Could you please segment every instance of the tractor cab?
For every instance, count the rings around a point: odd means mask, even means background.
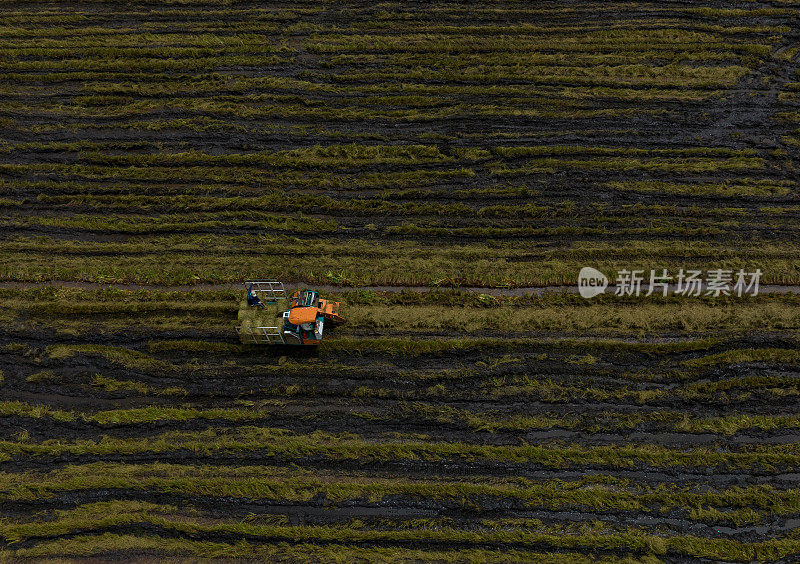
[[[305,307],[300,307],[289,310],[283,313],[283,329],[297,335],[298,339],[304,344],[312,345],[321,343],[324,325],[324,318],[315,308]]]
[[[300,307],[310,307],[315,308],[319,307],[319,293],[315,291],[306,289],[296,292],[292,297],[292,301],[291,308]]]

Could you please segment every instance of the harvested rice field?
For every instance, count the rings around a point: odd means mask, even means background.
[[[185,0],[142,2],[8,0],[0,9],[0,561],[197,561],[211,558],[260,562],[797,562],[800,549],[800,1],[594,2],[269,2]],[[313,288],[340,304],[346,323],[327,333],[318,348],[242,344],[235,328],[245,280],[281,280],[288,289]],[[577,292],[582,267],[598,268],[620,290],[619,271],[667,272],[761,271],[761,293],[606,292],[588,300]]]

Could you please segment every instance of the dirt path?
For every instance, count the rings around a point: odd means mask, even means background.
[[[284,285],[288,291],[309,287],[325,292],[350,292],[367,290],[392,293],[407,292],[428,292],[440,290],[451,290],[474,294],[486,294],[496,296],[512,296],[541,295],[553,293],[578,293],[578,287],[561,285],[537,287],[502,288],[482,287],[384,286],[337,286],[321,284],[310,284],[291,282]],[[141,290],[176,291],[243,290],[243,283],[229,283],[213,284],[203,283],[188,285],[157,285],[81,282],[54,280],[45,282],[0,282],[0,289],[7,288],[29,289],[36,288],[56,287],[86,289],[116,289],[134,291]],[[759,285],[758,294],[781,294],[800,293],[800,285]],[[616,286],[610,285],[604,293],[611,294],[616,291]],[[669,294],[674,293],[676,286],[669,285]],[[642,283],[642,295],[646,292],[647,283]]]

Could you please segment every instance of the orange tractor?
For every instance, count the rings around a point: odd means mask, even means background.
[[[274,281],[246,281],[247,296],[245,301],[241,304],[238,317],[240,324],[237,329],[242,343],[274,345],[293,345],[314,346],[321,344],[324,327],[341,325],[345,320],[339,314],[340,303],[320,298],[318,291],[307,289],[298,290],[287,299],[283,283]]]

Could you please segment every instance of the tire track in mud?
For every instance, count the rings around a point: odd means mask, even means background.
[[[246,518],[253,516],[286,516],[291,525],[320,525],[344,523],[353,519],[376,520],[440,519],[468,526],[478,519],[506,518],[511,519],[537,519],[549,524],[610,520],[621,526],[643,527],[659,524],[672,533],[689,534],[706,537],[721,535],[728,538],[744,540],[753,535],[784,534],[800,526],[800,518],[789,516],[776,517],[753,526],[729,526],[711,525],[685,517],[681,510],[674,510],[658,518],[652,514],[619,510],[601,510],[577,507],[560,509],[524,508],[515,499],[491,498],[478,499],[470,508],[448,500],[417,500],[401,496],[393,496],[379,503],[370,503],[365,500],[354,500],[344,503],[335,503],[324,499],[301,503],[264,499],[233,499],[229,497],[191,496],[172,493],[154,493],[131,490],[114,489],[89,491],[65,492],[47,500],[15,502],[8,503],[8,513],[22,516],[29,512],[55,510],[66,511],[110,497],[124,501],[137,501],[200,509],[212,519]]]
[[[445,557],[449,556],[446,551],[472,550],[493,551],[503,555],[512,554],[520,561],[520,553],[529,555],[529,558],[552,557],[562,555],[566,558],[574,558],[577,550],[591,553],[593,558],[614,557],[619,558],[649,555],[650,551],[647,546],[626,547],[622,548],[586,546],[580,542],[568,547],[555,546],[553,540],[490,540],[488,532],[485,540],[462,540],[456,537],[439,539],[428,536],[417,538],[349,540],[345,543],[329,536],[325,538],[298,539],[294,531],[276,532],[272,534],[238,533],[217,530],[188,532],[176,522],[173,526],[143,521],[124,525],[97,526],[90,531],[113,533],[131,533],[137,536],[153,536],[158,539],[171,540],[185,540],[210,543],[217,550],[237,544],[272,547],[278,545],[284,548],[301,546],[307,549],[309,545],[319,548],[375,549],[379,551],[375,557],[384,557],[387,551],[409,550],[416,555],[429,550],[431,556],[441,558],[443,551]],[[83,539],[85,532],[70,532],[58,536],[58,540]],[[23,551],[28,547],[35,546],[36,538],[17,542],[13,545]],[[103,551],[100,557],[116,556],[113,552]],[[163,556],[159,551],[152,551],[154,556]],[[130,549],[121,555],[130,555]],[[530,551],[547,551],[534,553]]]
[[[188,451],[174,451],[167,456],[163,453],[139,453],[132,455],[106,455],[101,458],[79,455],[40,456],[4,462],[9,475],[27,472],[48,472],[98,463],[131,465],[166,464],[232,469],[248,466],[266,466],[289,470],[300,467],[312,471],[341,473],[345,476],[358,476],[368,471],[371,476],[390,479],[481,481],[485,480],[522,478],[536,482],[559,481],[575,481],[585,478],[611,478],[656,487],[662,484],[676,484],[682,487],[696,487],[700,491],[750,486],[768,486],[779,492],[800,488],[800,474],[794,466],[771,469],[757,467],[740,469],[723,466],[656,466],[640,463],[625,465],[621,467],[599,464],[571,464],[553,468],[537,462],[517,463],[491,460],[465,461],[453,458],[438,460],[372,460],[368,462],[354,459],[337,460],[322,456],[295,458],[271,456],[261,452],[239,452],[232,454],[216,452],[211,455],[202,455]]]
[[[10,386],[5,399],[48,405],[57,409],[91,411],[130,408],[148,404],[156,406],[190,406],[194,408],[241,407],[240,400],[256,401],[281,399],[298,418],[292,428],[304,428],[303,415],[319,415],[315,402],[325,401],[326,411],[378,413],[387,407],[403,421],[402,425],[417,430],[431,426],[436,410],[427,416],[413,410],[403,413],[402,406],[413,404],[423,408],[455,409],[455,421],[440,421],[441,429],[469,433],[464,417],[487,417],[485,424],[502,430],[509,418],[530,412],[573,420],[576,413],[606,419],[613,416],[684,412],[699,417],[724,417],[734,410],[737,415],[795,415],[794,395],[773,396],[768,388],[779,388],[791,393],[800,381],[797,370],[764,361],[712,368],[682,375],[679,384],[669,375],[689,360],[736,349],[796,347],[797,342],[759,337],[723,341],[695,351],[665,353],[592,351],[597,357],[593,366],[565,363],[573,352],[568,348],[541,360],[540,352],[550,350],[546,342],[506,359],[502,352],[443,352],[406,359],[381,354],[352,357],[346,355],[290,357],[292,364],[280,365],[285,356],[263,356],[259,350],[232,355],[160,354],[151,357],[165,366],[157,370],[127,368],[93,354],[78,353],[65,360],[52,360],[45,356],[3,355],[0,365]],[[629,439],[632,433],[655,433],[669,427],[672,416],[662,423],[644,421],[615,435]],[[98,374],[148,388],[147,392],[133,388],[108,391],[91,381]],[[313,419],[308,423],[346,431],[349,426],[368,428],[361,417],[347,423]],[[112,341],[128,350],[147,352],[149,339],[163,337],[153,333],[136,344],[121,337]],[[69,337],[65,340],[45,341],[49,344],[108,342],[103,339]],[[504,429],[504,437],[536,436],[538,430]],[[52,381],[33,382],[26,379],[43,370],[53,370]],[[767,380],[757,388],[746,379],[754,368]],[[640,382],[625,375],[656,369],[654,376]],[[738,399],[719,392],[732,387],[748,394]],[[159,395],[162,389],[177,386],[182,392],[174,397]],[[779,430],[761,435],[766,441],[781,441]],[[497,394],[500,386],[522,386],[519,391]],[[371,425],[376,428],[391,427],[392,423],[380,420]],[[524,386],[544,382],[550,389]],[[572,437],[575,430],[567,428],[560,432]],[[447,370],[459,370],[456,377]],[[302,371],[297,364],[308,363]],[[25,342],[36,345],[36,338]],[[20,342],[9,335],[8,341]]]
[[[486,423],[469,426],[469,418],[481,419],[487,403],[478,403],[480,410],[472,411],[446,404],[427,403],[433,413],[406,411],[396,406],[407,402],[390,401],[365,408],[354,401],[351,410],[333,411],[329,414],[313,414],[312,408],[288,409],[281,413],[250,417],[181,416],[181,410],[226,409],[217,404],[205,406],[196,400],[173,401],[136,397],[76,402],[70,397],[57,398],[41,394],[13,393],[3,399],[7,402],[19,401],[31,405],[47,405],[76,410],[75,419],[63,422],[48,418],[11,414],[5,416],[0,426],[3,436],[14,437],[24,432],[34,440],[65,439],[146,438],[155,434],[173,432],[233,431],[254,426],[284,430],[303,435],[322,429],[333,434],[351,434],[367,440],[385,441],[387,437],[406,434],[421,435],[432,441],[492,445],[542,445],[562,443],[590,446],[645,444],[669,447],[740,447],[760,445],[793,445],[800,442],[800,430],[793,426],[762,429],[756,426],[731,431],[713,429],[681,430],[679,414],[692,414],[697,404],[686,410],[678,410],[673,406],[642,406],[635,404],[597,404],[583,400],[561,405],[530,403],[525,407],[502,413],[513,423],[514,418],[533,412],[556,420],[550,424],[518,429],[493,422],[492,411]],[[101,419],[112,410],[136,410],[145,408],[178,409],[177,417],[116,424],[94,423],[96,414]],[[736,405],[736,414],[741,417],[775,413],[794,413],[794,403],[753,412]],[[615,417],[642,416],[642,422],[613,429]],[[732,406],[721,405],[713,411],[703,413],[701,417],[724,417],[731,413]],[[609,421],[609,430],[598,431],[590,419],[594,414],[599,421]],[[338,400],[343,396],[322,397],[323,401]],[[227,409],[243,411],[241,404]],[[558,423],[558,417],[565,417],[565,424]],[[574,413],[581,413],[581,417],[573,420]]]

